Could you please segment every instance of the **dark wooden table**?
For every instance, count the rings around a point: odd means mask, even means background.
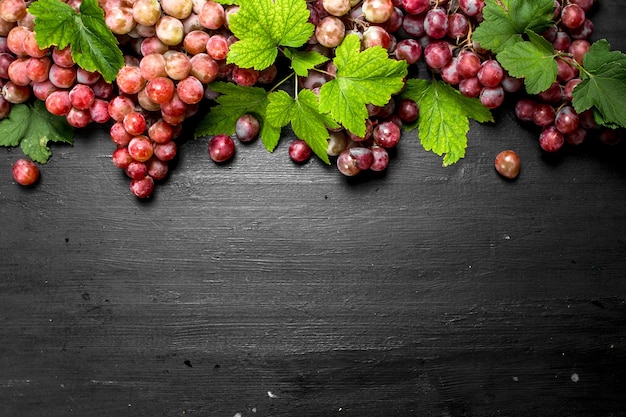
[[[626,172],[624,144],[607,150],[590,144],[549,159],[539,150],[536,133],[518,124],[509,107],[495,112],[496,125],[473,125],[466,159],[444,169],[439,158],[424,151],[412,135],[403,139],[386,175],[350,180],[315,159],[301,167],[288,161],[286,137],[273,155],[264,150],[260,142],[240,147],[233,163],[219,167],[207,159],[205,139],[183,141],[175,170],[150,201],[139,201],[128,192],[128,180],[110,161],[113,144],[102,130],[81,132],[73,147],[56,146],[36,189],[24,189],[11,181],[10,165],[22,152],[0,149],[0,416],[239,416],[625,416],[626,412]],[[626,1],[603,0],[594,18],[597,38],[606,37],[615,49],[626,50],[622,19]],[[493,158],[506,147],[518,150],[524,164],[518,181],[507,182],[494,173]]]

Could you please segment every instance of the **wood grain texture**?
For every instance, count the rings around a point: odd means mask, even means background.
[[[112,144],[100,129],[81,133],[73,147],[53,146],[53,158],[42,170],[42,182],[33,190],[12,184],[9,166],[20,154],[19,150],[0,150],[0,236],[0,415],[5,416],[262,416],[626,416],[626,376],[626,169],[623,145],[609,150],[590,145],[548,159],[538,150],[536,133],[518,124],[509,107],[496,112],[497,125],[473,125],[466,159],[444,169],[439,158],[423,151],[414,138],[404,138],[387,173],[349,180],[315,160],[300,167],[287,161],[285,140],[274,154],[266,153],[259,142],[239,147],[234,163],[217,167],[206,156],[206,140],[184,140],[175,169],[149,202],[138,201],[128,192],[128,180],[111,163]],[[615,49],[626,50],[621,17],[626,2],[603,0],[595,16],[596,38],[606,37]],[[502,180],[493,170],[493,157],[504,148],[513,148],[522,156],[522,173],[514,183]]]

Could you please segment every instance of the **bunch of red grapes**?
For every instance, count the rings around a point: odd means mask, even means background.
[[[106,83],[98,73],[90,73],[76,66],[68,49],[40,49],[34,39],[33,16],[28,13],[26,0],[0,0],[0,118],[7,117],[11,103],[24,103],[32,97],[44,101],[49,113],[66,117],[70,125],[80,128],[92,123],[106,124],[116,147],[112,154],[113,163],[129,176],[131,193],[143,199],[152,195],[155,183],[167,177],[170,160],[175,159],[182,123],[200,110],[203,103],[216,99],[209,85],[216,80],[232,82],[242,86],[267,85],[274,81],[279,70],[275,65],[260,71],[225,63],[230,45],[237,40],[228,28],[229,16],[238,11],[238,5],[224,6],[212,0],[100,0],[107,26],[118,37],[126,61],[114,83]],[[488,108],[496,108],[504,102],[505,94],[523,89],[523,81],[510,77],[490,53],[471,41],[472,30],[482,21],[483,0],[306,0],[315,32],[304,47],[332,58],[335,50],[347,34],[358,33],[364,48],[382,46],[393,59],[404,60],[415,70],[421,65],[465,95],[478,98]],[[415,122],[420,114],[415,101],[395,97],[384,106],[368,106],[367,132],[361,138],[344,129],[329,130],[328,154],[336,159],[337,170],[350,177],[364,170],[379,171],[386,169],[389,159],[388,150],[399,143],[403,123]],[[555,151],[564,143],[581,144],[589,129],[596,128],[590,114],[576,114],[571,105],[571,90],[579,80],[575,66],[558,59],[559,71],[558,80],[550,89],[536,97],[520,99],[515,111],[520,119],[533,121],[543,128],[539,142],[546,151]],[[569,52],[572,60],[580,61],[588,48],[593,25],[586,14],[593,8],[594,0],[568,0],[565,5],[555,0],[554,27],[543,34],[557,49]],[[258,137],[260,123],[256,115],[246,114],[238,119],[234,137],[223,134],[209,139],[209,155],[216,162],[227,162],[236,151],[235,139],[246,143]],[[316,91],[333,76],[333,64],[331,60],[319,71],[311,70],[309,76],[298,78],[298,86]],[[289,155],[296,163],[305,161],[311,156],[311,148],[302,140],[294,140],[289,147]],[[603,140],[614,143],[616,134],[602,133]],[[81,0],[67,0],[78,12]]]

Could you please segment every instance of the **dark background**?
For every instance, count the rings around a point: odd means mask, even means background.
[[[182,141],[177,164],[149,201],[141,201],[130,195],[127,178],[109,160],[114,147],[103,129],[80,132],[73,147],[52,145],[53,154],[36,188],[22,188],[12,181],[10,165],[22,155],[20,149],[0,150],[0,416],[9,416],[457,416],[626,416],[626,283],[626,170],[623,145],[607,148],[590,143],[549,158],[538,148],[537,132],[517,123],[509,106],[495,112],[496,125],[472,125],[466,159],[448,168],[442,167],[440,158],[423,150],[413,134],[404,137],[385,175],[349,179],[314,159],[302,166],[291,163],[286,152],[289,136],[272,155],[259,142],[239,147],[234,162],[218,167],[206,156],[207,139]],[[622,18],[626,2],[604,0],[594,15],[595,39],[606,38],[615,49],[626,51]],[[517,181],[505,181],[494,172],[493,161],[499,150],[514,148],[522,158],[522,171]]]

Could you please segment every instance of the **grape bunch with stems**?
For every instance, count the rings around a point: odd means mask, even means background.
[[[37,19],[44,20],[43,1],[0,0],[0,119],[11,118],[12,106],[36,101],[50,114],[63,119],[69,126],[80,129],[92,124],[101,124],[107,128],[114,146],[111,161],[129,177],[131,193],[143,199],[152,195],[156,183],[167,177],[170,163],[177,155],[177,143],[184,121],[220,102],[224,92],[259,87],[274,93],[283,85],[285,69],[278,58],[248,65],[232,56],[233,50],[243,56],[241,44],[242,33],[232,29],[244,25],[235,21],[251,1],[177,0],[97,0],[104,23],[118,44],[122,61],[112,77],[80,65],[71,45],[42,45]],[[292,69],[310,59],[309,64],[292,74],[298,106],[319,110],[318,103],[347,65],[340,48],[356,35],[360,52],[375,48],[384,51],[386,59],[406,64],[400,88],[393,89],[385,102],[364,100],[365,116],[359,133],[327,111],[308,113],[297,121],[304,124],[311,113],[324,128],[322,145],[307,137],[294,140],[287,149],[293,162],[306,162],[314,153],[329,162],[334,161],[340,173],[351,177],[363,171],[387,170],[390,149],[398,146],[404,128],[417,125],[425,113],[423,95],[407,93],[408,79],[426,68],[429,77],[455,89],[463,98],[474,99],[487,109],[500,108],[508,94],[525,92],[525,78],[509,74],[494,51],[484,48],[474,37],[485,18],[486,0],[274,0],[284,8],[302,2],[306,8],[305,22],[312,28],[303,42],[289,48],[280,46],[277,51],[290,57]],[[583,60],[590,48],[593,24],[589,17],[597,0],[554,0],[550,12],[551,25],[545,24],[539,36],[555,50],[552,59],[557,69],[556,80],[543,90],[516,96],[515,113],[520,120],[540,126],[539,145],[547,152],[555,152],[565,144],[578,145],[593,131],[603,143],[616,144],[622,137],[622,128],[600,126],[592,108],[579,113],[572,104],[574,88],[582,82]],[[231,130],[212,133],[208,145],[208,156],[217,163],[228,162],[236,151],[236,142],[251,142],[271,128],[268,115],[238,106]],[[37,165],[21,163],[12,171],[18,184],[32,184],[39,176]],[[88,0],[45,0],[63,2],[79,16]],[[284,121],[272,127],[275,131],[286,125]],[[519,165],[508,172],[519,173]],[[295,115],[291,125],[297,131]],[[290,28],[278,28],[287,34]]]

